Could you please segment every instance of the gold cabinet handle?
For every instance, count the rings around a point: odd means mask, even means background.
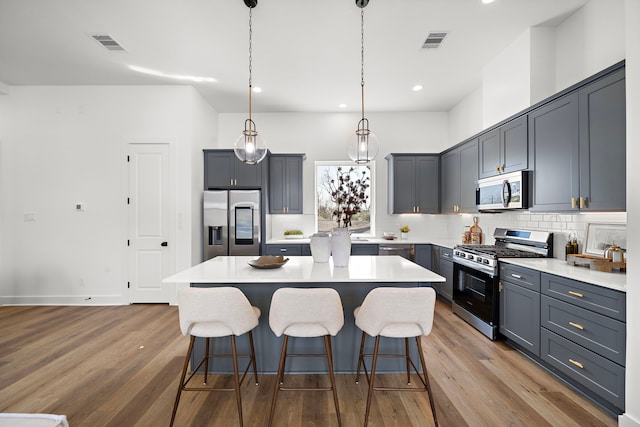
[[[579,204],[580,208],[585,208],[586,206],[586,198],[584,197],[580,197],[579,200]]]
[[[569,361],[572,364],[576,366],[581,369],[584,369],[584,365],[581,363],[570,358]]]
[[[577,206],[576,198],[572,197],[571,200],[571,208],[575,209]]]
[[[575,328],[580,330],[584,330],[584,327],[581,325],[577,323],[573,322],[570,321],[569,324],[570,325]]]
[[[496,172],[500,172],[500,166],[498,166],[494,169],[496,169]]]
[[[520,275],[512,273],[511,276],[515,278],[520,279],[522,278]]]
[[[583,294],[573,291],[568,291],[568,294],[576,297],[583,298],[584,296]]]

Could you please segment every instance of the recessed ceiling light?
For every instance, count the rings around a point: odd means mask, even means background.
[[[347,104],[341,103],[340,105],[339,103],[339,108],[343,109],[347,107]]]
[[[261,93],[262,91],[263,90],[259,87],[253,87],[252,90],[254,93]]]
[[[489,4],[494,2],[494,0],[482,0],[482,3],[485,4]]]
[[[423,89],[423,86],[418,84],[418,85],[413,86],[412,90],[415,91],[419,91]]]
[[[185,75],[169,74],[156,70],[140,67],[133,65],[129,65],[128,68],[134,71],[149,75],[177,80],[185,81],[189,81],[197,83],[209,83],[218,81],[215,78]]]

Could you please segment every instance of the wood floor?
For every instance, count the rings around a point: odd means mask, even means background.
[[[189,341],[179,333],[177,308],[164,305],[132,305],[103,307],[0,307],[0,412],[36,412],[66,414],[71,427],[134,426],[168,426],[183,358]],[[433,333],[423,340],[440,426],[616,426],[616,419],[570,389],[504,343],[490,341],[452,314],[449,307],[438,301]],[[377,392],[373,402],[369,426],[429,426],[433,424],[427,396],[423,393]],[[238,425],[234,393],[185,392],[181,401],[176,420],[176,426],[215,426],[226,427]],[[337,426],[332,398],[330,392],[294,393],[281,392],[275,426]],[[242,387],[245,426],[266,426],[274,382],[273,375],[261,375],[259,387],[249,380]],[[344,427],[363,425],[366,397],[366,380],[355,385],[353,375],[338,375],[338,390]],[[325,383],[327,376],[308,375],[288,378],[296,384]],[[402,379],[395,376],[385,376],[384,381],[390,384]],[[229,382],[229,377],[217,377],[218,384]]]

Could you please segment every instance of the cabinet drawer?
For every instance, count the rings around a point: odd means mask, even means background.
[[[543,360],[584,387],[620,409],[624,409],[624,383],[625,369],[621,366],[578,345],[542,327],[541,332],[541,356]]]
[[[626,325],[622,322],[558,300],[543,295],[541,301],[541,325],[546,328],[582,346],[623,366],[625,365],[626,342]]]
[[[540,292],[540,272],[526,268],[505,263],[500,263],[500,279],[509,281],[510,282],[524,287],[533,291]]]
[[[546,273],[542,273],[541,278],[541,292],[547,295],[613,318],[625,322],[626,320],[626,294],[622,292],[553,275]]]
[[[440,258],[446,260],[453,261],[453,250],[449,248],[444,247],[440,247]]]
[[[351,255],[378,255],[378,244],[351,244]]]
[[[282,245],[266,245],[267,255],[272,255],[276,256],[279,255],[300,256],[302,251],[301,245],[291,244],[286,244]]]

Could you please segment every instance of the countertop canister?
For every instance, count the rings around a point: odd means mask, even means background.
[[[331,254],[331,236],[327,233],[316,233],[311,236],[310,241],[310,248],[314,263],[325,263],[329,261]]]
[[[349,230],[346,228],[333,228],[331,235],[331,251],[334,266],[339,267],[348,267],[351,249],[351,239]]]

